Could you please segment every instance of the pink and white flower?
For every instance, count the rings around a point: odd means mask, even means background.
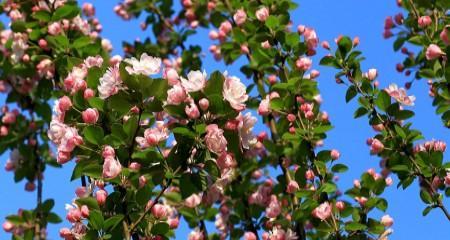
[[[121,173],[122,169],[122,167],[120,163],[116,158],[112,157],[106,157],[104,161],[103,167],[103,171],[102,175],[104,178],[111,179],[116,177]]]
[[[391,97],[395,99],[400,103],[404,105],[411,106],[415,105],[414,104],[415,98],[416,100],[415,96],[408,96],[405,89],[403,88],[397,88],[399,87],[395,84],[390,84],[388,88],[385,89],[385,90]]]
[[[105,74],[99,79],[100,83],[98,87],[99,95],[101,99],[105,99],[113,95],[117,94],[120,89],[123,88],[122,85],[122,80],[120,76],[119,69],[119,67],[120,66],[116,65],[112,67],[109,67]]]
[[[219,128],[216,124],[211,124],[206,127],[206,129],[205,142],[208,149],[213,152],[217,154],[219,154],[225,151],[226,151],[227,145],[227,141],[223,135],[223,130]]]
[[[128,66],[124,69],[130,74],[137,75],[141,74],[144,75],[151,75],[158,74],[160,71],[162,62],[160,58],[152,57],[153,56],[148,56],[147,53],[143,53],[140,58],[140,60],[137,59],[133,57],[130,59],[123,60],[127,63],[131,64],[133,66]]]
[[[198,71],[190,71],[187,76],[188,80],[182,77],[180,78],[181,82],[181,84],[186,91],[189,92],[195,92],[203,90],[206,84],[206,79],[207,75],[205,71],[202,72],[197,70]]]
[[[223,87],[223,97],[230,103],[231,107],[238,111],[242,111],[246,107],[245,103],[248,99],[248,96],[246,92],[246,87],[241,81],[239,78],[232,76],[225,76],[225,79]]]

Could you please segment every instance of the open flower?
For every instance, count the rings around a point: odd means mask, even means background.
[[[314,217],[321,219],[322,221],[325,220],[331,216],[331,206],[328,202],[324,202],[314,209],[312,213]]]
[[[139,74],[146,75],[152,75],[157,74],[160,72],[161,66],[161,62],[162,62],[160,58],[149,56],[145,53],[143,53],[140,58],[140,60],[137,59],[133,57],[130,59],[123,60],[127,63],[131,64],[133,66],[128,66],[124,69],[130,74],[139,75]]]
[[[404,105],[411,106],[415,105],[414,104],[415,98],[416,100],[415,96],[408,96],[405,89],[401,88],[397,88],[399,87],[395,84],[390,84],[388,88],[385,89],[385,90],[389,95],[395,99],[400,103]]]
[[[109,179],[117,177],[121,172],[122,171],[122,167],[120,163],[116,158],[112,157],[108,157],[104,159],[103,170],[102,176],[105,178],[109,178]]]
[[[226,76],[225,79],[223,87],[223,97],[230,103],[231,107],[235,109],[236,110],[241,111],[246,108],[245,107],[245,103],[248,99],[248,96],[246,92],[246,87],[241,81],[239,78],[232,76]]]
[[[188,80],[182,77],[180,78],[183,88],[188,92],[196,92],[201,90],[205,87],[206,83],[206,79],[207,75],[205,71],[202,72],[197,70],[198,71],[190,71],[187,76]]]
[[[99,80],[100,83],[98,87],[99,95],[101,99],[105,99],[113,95],[117,94],[119,90],[122,86],[122,80],[120,77],[119,69],[118,64],[114,66],[109,68],[106,72]]]
[[[169,134],[168,130],[163,121],[157,121],[156,123],[156,127],[150,129],[146,129],[144,133],[144,137],[136,137],[136,141],[137,141],[141,148],[146,148],[150,146],[154,146],[158,145],[161,141],[163,141],[167,139]]]
[[[253,133],[253,128],[257,121],[257,119],[256,118],[252,116],[250,112],[249,112],[244,115],[244,117],[241,113],[237,118],[238,122],[239,120],[238,129],[239,135],[241,142],[241,144],[244,149],[248,149],[253,145],[257,143],[257,139]]]

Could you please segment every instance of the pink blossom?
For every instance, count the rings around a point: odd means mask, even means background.
[[[317,218],[321,219],[323,221],[330,217],[332,213],[332,209],[331,205],[327,202],[325,202],[321,204],[313,210],[312,215]]]
[[[37,73],[40,74],[38,75],[47,79],[51,79],[54,77],[55,67],[53,63],[50,59],[43,59],[37,64],[36,69],[37,67]]]
[[[230,22],[226,20],[227,21],[222,22],[219,27],[219,35],[221,31],[223,33],[226,35],[232,30],[232,26]]]
[[[246,10],[240,9],[238,10],[237,10],[235,14],[234,13],[233,18],[236,24],[239,26],[245,23],[247,16],[246,12],[244,11]]]
[[[330,154],[332,159],[335,160],[337,160],[340,156],[340,152],[338,150],[334,149],[332,149]]]
[[[178,84],[176,85],[175,85],[170,89],[167,92],[167,104],[174,105],[178,105],[182,103],[186,100],[187,96],[187,95],[184,88],[179,84]]]
[[[262,41],[261,46],[262,48],[267,49],[271,47],[271,46],[268,40],[267,40],[263,42]]]
[[[230,103],[231,107],[238,111],[242,111],[246,107],[245,103],[248,99],[248,96],[246,92],[246,87],[241,81],[239,78],[232,76],[226,76],[225,79],[223,87],[223,91],[222,93],[224,98]]]
[[[97,122],[99,117],[99,113],[97,109],[93,108],[89,108],[82,112],[82,118],[84,122],[84,123],[93,124]]]
[[[205,70],[202,74],[202,72],[197,70],[198,71],[190,71],[187,76],[188,79],[181,77],[181,84],[186,91],[189,92],[195,92],[203,90],[203,89],[206,85],[206,78],[207,76]]]
[[[357,196],[359,197],[355,197],[355,199],[360,205],[362,207],[365,205],[368,200],[366,197],[361,197]]]
[[[202,111],[206,111],[209,107],[209,100],[205,98],[203,98],[199,100],[199,104],[200,108]]]
[[[204,235],[199,229],[195,229],[195,230],[190,232],[188,236],[188,240],[204,240]]]
[[[58,151],[67,152],[72,152],[75,147],[83,143],[83,141],[82,137],[78,135],[78,131],[76,128],[70,127],[65,127],[65,129],[64,136],[61,138],[60,143],[58,146]]]
[[[116,65],[112,67],[109,67],[105,74],[99,79],[100,83],[98,87],[99,95],[101,99],[105,99],[109,97],[118,93],[118,92],[122,87],[122,79],[120,78],[119,67],[120,66]]]
[[[88,17],[93,17],[95,14],[95,6],[94,8],[93,4],[89,3],[84,3],[82,6],[83,13]]]
[[[317,48],[319,41],[319,40],[316,33],[314,29],[310,28],[305,28],[303,35],[305,39],[306,44],[309,49],[313,49]]]
[[[306,71],[310,69],[312,64],[312,60],[310,58],[306,57],[300,57],[296,62],[296,66],[299,70]]]
[[[300,187],[299,186],[297,182],[293,180],[290,180],[292,181],[288,181],[290,182],[288,183],[286,191],[289,193],[292,193],[290,194],[294,193],[299,190]]]
[[[372,81],[375,80],[376,76],[377,78],[378,72],[377,74],[377,69],[369,69],[367,73],[365,74],[368,79]]]
[[[341,211],[344,210],[345,206],[345,203],[341,201],[337,201],[336,204],[335,203],[337,209]]]
[[[62,112],[68,111],[72,107],[72,103],[69,97],[65,96],[64,96],[60,98],[57,103],[57,109],[58,109]]]
[[[94,56],[88,56],[84,61],[84,63],[87,68],[98,67],[102,67],[103,62],[103,58],[101,56],[97,56],[93,57]]]
[[[219,128],[216,124],[211,124],[206,127],[206,131],[207,133],[205,136],[205,141],[206,145],[210,151],[219,154],[225,151],[226,151],[227,145],[227,141],[223,135],[223,130]]]
[[[2,226],[4,231],[7,232],[12,232],[12,231],[14,228],[14,224],[10,223],[12,222],[6,221],[5,221]]]
[[[109,157],[105,158],[103,166],[103,171],[102,175],[104,178],[111,179],[116,177],[121,173],[122,169],[122,167],[120,163],[116,158],[112,157]]]
[[[137,59],[133,57],[130,59],[123,60],[127,63],[132,65],[133,66],[128,66],[125,68],[128,73],[134,75],[140,75],[138,74],[147,75],[151,75],[158,74],[160,71],[162,62],[160,58],[152,57],[153,56],[148,56],[147,53],[143,53],[140,58],[140,60]]]
[[[80,209],[82,217],[87,218],[89,217],[89,209],[86,205],[82,205]]]
[[[431,26],[432,21],[431,17],[427,16],[422,16],[418,18],[418,24],[421,28],[425,28],[429,26],[430,24]]]
[[[244,236],[244,240],[257,240],[257,239],[256,235],[252,232],[245,232]]]
[[[385,89],[385,90],[391,97],[395,99],[400,103],[404,105],[411,106],[415,105],[414,104],[415,98],[416,100],[415,96],[408,96],[405,89],[403,88],[397,88],[399,87],[395,84],[390,84],[388,88]]]
[[[151,146],[155,146],[159,144],[160,142],[164,141],[168,138],[169,132],[163,121],[156,121],[155,125],[157,125],[153,128],[147,129],[144,132],[144,138],[140,137],[137,137],[136,140],[143,148]]]
[[[265,22],[269,15],[269,9],[267,7],[263,7],[259,9],[258,9],[255,14],[257,19],[262,22]]]
[[[177,72],[174,68],[170,68],[166,70],[166,75],[165,75],[168,81],[168,83],[171,87],[172,86],[176,85],[180,83],[179,78],[179,76]]]
[[[440,36],[440,38],[445,44],[446,45],[450,45],[449,35],[448,31],[450,31],[446,28],[450,27],[450,25],[447,25],[442,31],[439,36]]]
[[[185,199],[184,204],[189,208],[194,208],[196,207],[200,204],[202,199],[200,195],[196,194],[192,194],[192,195]]]
[[[152,214],[155,218],[160,219],[165,218],[167,215],[167,209],[165,205],[157,203],[158,204],[155,204],[151,210]]]
[[[217,165],[219,168],[219,169],[223,171],[223,170],[236,167],[237,163],[232,154],[231,154],[224,152],[219,156],[219,157],[217,160]]]
[[[103,149],[102,153],[102,157],[105,158],[111,157],[114,158],[115,156],[115,152],[114,148],[108,145],[106,145]]]
[[[16,122],[16,115],[14,113],[10,112],[6,112],[4,116],[2,118],[2,123],[7,124],[12,124]]]
[[[269,95],[265,95],[267,96],[262,100],[261,101],[258,108],[258,114],[262,116],[265,116],[269,114],[270,112],[270,97]]]
[[[57,35],[61,33],[62,32],[62,28],[60,23],[58,22],[55,22],[51,23],[48,27],[48,33],[51,35]]]
[[[427,49],[426,52],[426,59],[429,60],[433,60],[440,57],[445,54],[438,45],[434,44],[430,44]]]
[[[392,226],[394,222],[393,223],[393,218],[388,215],[384,215],[381,219],[380,223],[381,221],[381,225],[382,224],[386,227],[390,227]]]
[[[244,149],[250,149],[250,147],[256,144],[257,140],[257,139],[253,133],[253,128],[257,121],[257,119],[256,118],[252,116],[250,112],[248,112],[244,115],[240,114],[237,118],[239,122],[238,127],[237,127],[241,144]]]
[[[98,204],[99,205],[101,206],[105,204],[107,196],[108,196],[108,194],[105,190],[101,189],[97,191],[95,195],[96,195],[96,199]]]
[[[269,204],[266,208],[265,212],[267,217],[270,218],[275,218],[279,215],[281,214],[281,206],[276,196],[274,195],[272,195],[270,199],[270,203]]]

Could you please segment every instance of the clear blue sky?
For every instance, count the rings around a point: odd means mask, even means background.
[[[381,86],[386,86],[393,81],[402,86],[409,79],[395,72],[395,64],[402,60],[402,55],[393,53],[391,40],[387,41],[382,38],[383,22],[386,15],[393,15],[399,11],[394,0],[384,1],[352,0],[322,0],[306,1],[297,1],[300,6],[292,15],[294,25],[301,24],[313,27],[317,30],[320,39],[331,41],[340,34],[360,37],[361,42],[360,47],[367,59],[364,64],[365,69],[374,67],[378,69]],[[356,104],[344,104],[345,87],[334,84],[334,70],[322,68],[317,65],[319,58],[314,58],[314,66],[322,72],[318,80],[324,102],[323,107],[329,114],[334,127],[325,143],[325,148],[335,148],[341,151],[341,161],[352,168],[341,176],[339,184],[343,190],[352,185],[353,178],[358,178],[362,172],[371,167],[378,168],[379,159],[369,155],[369,150],[364,141],[374,134],[364,117],[355,121],[352,117]],[[395,219],[394,233],[390,239],[398,240],[409,239],[448,239],[450,234],[450,224],[438,210],[434,210],[426,217],[422,217],[421,213],[424,207],[419,197],[417,182],[405,191],[396,189],[397,178],[394,185],[388,188],[384,196],[389,202],[388,213]],[[138,37],[143,38],[150,33],[141,32],[138,21],[123,22],[112,11],[117,0],[98,0],[93,2],[104,30],[102,35],[111,40],[115,48],[114,53],[122,54],[121,45],[122,40],[130,41]],[[417,112],[412,126],[422,131],[427,138],[440,139],[450,143],[449,130],[442,127],[439,117],[435,115],[429,99],[426,81],[414,85],[410,92],[417,97],[416,105],[413,110]],[[81,184],[77,182],[68,183],[74,165],[70,162],[61,169],[48,169],[45,174],[44,191],[44,198],[54,198],[56,202],[56,211],[63,219],[65,216],[64,204],[70,202],[74,196],[74,189]],[[30,193],[23,191],[25,183],[13,184],[13,174],[6,172],[1,166],[0,173],[0,219],[22,207],[27,209],[35,206],[36,192]],[[217,70],[227,70],[232,74],[240,76],[239,65],[227,67],[214,61],[207,51],[204,68],[208,73]],[[202,46],[206,51],[210,43],[206,31],[200,31],[199,35],[189,40],[204,44]],[[65,222],[57,226],[52,225],[49,230],[49,239],[58,239],[58,228],[70,225]],[[177,234],[179,239],[185,239],[189,231],[183,223]],[[0,164],[3,166],[9,156],[6,154],[0,158]],[[0,230],[0,239],[7,239],[7,235]],[[446,200],[446,205],[450,207],[450,201]],[[5,101],[2,95],[0,102]],[[450,156],[447,151],[446,160]]]

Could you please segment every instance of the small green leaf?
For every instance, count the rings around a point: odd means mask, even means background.
[[[391,102],[391,98],[386,91],[380,91],[380,92],[376,100],[375,99],[375,104],[376,104],[378,108],[384,111],[386,111],[389,106],[390,106]]]
[[[338,164],[334,165],[331,169],[333,172],[340,173],[345,172],[349,169],[348,168],[346,165],[342,164]]]
[[[86,127],[85,127],[83,131],[84,139],[93,144],[97,145],[101,145],[102,141],[103,143],[104,134],[103,129],[100,127],[91,125]]]
[[[356,87],[352,85],[352,86],[349,87],[346,93],[345,99],[347,103],[351,101],[357,94],[357,92]]]
[[[345,225],[345,230],[348,231],[357,231],[364,230],[368,227],[367,226],[360,223],[354,222],[350,222]]]
[[[169,225],[165,222],[159,222],[152,227],[151,232],[152,234],[157,235],[165,235],[169,230]]]
[[[115,229],[124,218],[124,215],[120,214],[117,214],[105,220],[103,225],[106,230],[111,231]]]

